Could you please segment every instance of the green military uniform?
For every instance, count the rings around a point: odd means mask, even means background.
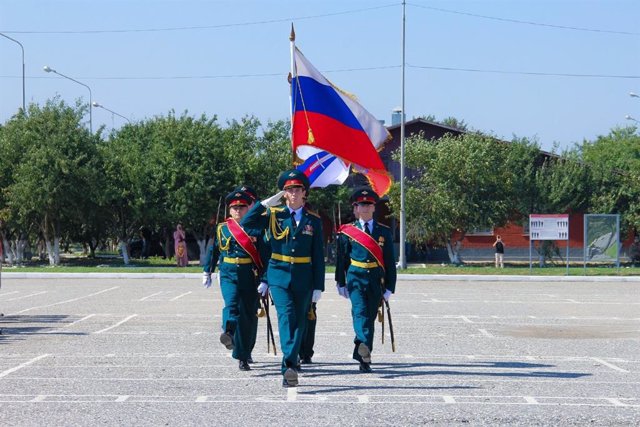
[[[259,306],[259,296],[257,289],[260,272],[248,253],[242,247],[232,235],[226,223],[220,223],[217,228],[214,242],[210,247],[203,270],[207,272],[214,272],[217,265],[219,270],[219,280],[223,299],[225,304],[222,314],[222,329],[221,342],[233,350],[232,357],[245,363],[250,359],[252,350],[255,345],[257,324],[257,318],[256,313]],[[258,249],[264,264],[268,258],[268,249],[264,243],[260,232],[251,230],[244,230]],[[248,207],[251,200],[247,194],[240,192],[232,192],[227,196],[226,201],[228,206],[241,203]]]
[[[338,234],[338,242],[335,277],[338,286],[342,287],[346,286],[352,306],[352,314],[353,326],[355,334],[353,358],[361,363],[361,370],[369,373],[370,352],[365,361],[359,350],[360,344],[364,342],[369,352],[373,349],[375,323],[378,308],[382,300],[384,290],[395,292],[396,276],[395,256],[392,236],[389,228],[372,219],[369,228],[369,234],[382,250],[384,270],[369,251],[362,244],[342,233]],[[354,203],[360,203],[364,198],[366,203],[374,203],[378,201],[378,197],[370,188],[355,190],[351,198]],[[353,225],[361,230],[365,230],[364,220],[355,220]],[[366,192],[366,198],[361,194]]]
[[[298,362],[298,356],[306,325],[307,316],[312,300],[313,290],[323,291],[325,270],[324,261],[322,224],[318,215],[302,207],[299,213],[299,224],[295,224],[290,209],[286,206],[266,207],[258,203],[246,215],[240,223],[246,229],[266,230],[265,238],[270,247],[271,255],[268,265],[266,278],[278,315],[278,321],[281,349],[283,355],[281,371],[285,377],[284,386],[297,385],[297,374],[293,372]],[[302,186],[308,190],[308,178],[296,169],[282,173],[278,181],[279,188],[284,189],[295,186]],[[294,375],[289,382],[288,374]]]

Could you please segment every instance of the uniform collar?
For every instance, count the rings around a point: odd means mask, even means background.
[[[370,220],[365,222],[368,224],[369,228],[370,231],[374,231],[373,230],[374,221],[373,218]],[[360,225],[362,230],[364,230],[364,227],[365,221],[361,220],[363,219],[358,219]]]
[[[299,223],[301,221],[302,213],[304,206],[303,206],[299,208],[295,210],[294,210],[288,207],[289,213],[290,216],[292,212],[295,212],[295,217],[296,223]]]

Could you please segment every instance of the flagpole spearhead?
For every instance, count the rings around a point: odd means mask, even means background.
[[[291,42],[295,41],[295,34],[294,25],[292,22],[291,27],[291,31],[289,39]]]

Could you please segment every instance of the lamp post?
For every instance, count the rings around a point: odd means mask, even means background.
[[[18,41],[0,32],[0,36],[2,36],[16,43],[20,46],[22,53],[22,100],[23,110],[26,115],[26,106],[25,83],[25,68],[24,49],[23,45]]]
[[[129,123],[131,123],[131,121],[126,117],[112,110],[105,107],[97,102],[92,102],[92,106],[97,108],[101,108],[112,113],[112,115],[115,115],[120,117],[127,121]]]
[[[626,115],[625,118],[627,120],[634,121],[632,122],[639,123],[640,125],[640,121],[636,119],[630,115]]]
[[[48,73],[52,72],[53,73],[70,80],[81,85],[85,87],[89,90],[89,102],[90,124],[90,132],[92,135],[92,93],[91,88],[87,85],[81,82],[63,74],[45,65],[43,68],[44,71]]]
[[[630,91],[629,96],[637,98],[640,98],[640,95],[637,94],[633,92],[631,92]]]

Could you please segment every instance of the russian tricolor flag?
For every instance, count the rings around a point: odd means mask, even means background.
[[[329,82],[304,56],[296,47],[294,53],[294,67],[291,85],[292,95],[292,145],[297,157],[304,161],[316,156],[309,164],[323,165],[333,156],[348,170],[350,162],[355,168],[365,174],[376,192],[381,195],[385,194],[391,186],[391,177],[386,171],[378,153],[385,141],[390,137],[385,127],[350,96]],[[336,164],[335,170],[339,169]]]

